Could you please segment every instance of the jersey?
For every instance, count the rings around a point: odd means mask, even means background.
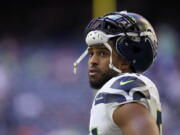
[[[162,129],[161,122],[162,124],[161,115],[161,105],[159,97],[158,91],[154,83],[149,79],[143,75],[139,74],[131,73],[124,73],[126,74],[121,74],[111,79],[106,83],[102,86],[102,88],[98,90],[95,96],[92,106],[90,116],[89,135],[118,135],[122,134],[121,129],[114,123],[113,118],[113,113],[116,108],[122,105],[127,103],[134,102],[144,105],[149,111],[155,120],[159,128],[160,132],[161,135],[162,135]]]

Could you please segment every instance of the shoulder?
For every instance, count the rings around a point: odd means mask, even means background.
[[[144,81],[139,76],[135,74],[127,74],[123,75],[118,78],[112,83],[111,88],[116,89],[120,89],[125,91],[128,92],[133,88],[138,87],[142,87],[146,85]]]
[[[129,92],[131,89],[136,88],[153,87],[154,87],[154,83],[148,78],[145,76],[141,74],[129,73],[123,73],[125,74],[121,74],[115,77],[114,77],[106,83],[103,87],[103,88],[107,89],[120,90],[125,90],[123,91]]]
[[[112,103],[114,102],[124,104],[124,103],[137,101],[138,102],[140,101],[147,102],[143,100],[151,100],[149,99],[153,96],[158,101],[159,101],[159,97],[157,89],[152,81],[143,75],[142,74],[128,73],[124,73],[126,74],[121,74],[111,79],[100,89],[96,95],[97,100],[102,99],[99,101],[102,101],[106,103]]]

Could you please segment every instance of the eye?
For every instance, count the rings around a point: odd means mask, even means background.
[[[89,57],[92,57],[94,53],[92,52],[88,52]]]
[[[102,56],[107,56],[108,54],[108,52],[104,51],[99,52],[99,55]]]

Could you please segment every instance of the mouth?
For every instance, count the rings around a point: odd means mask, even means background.
[[[98,74],[99,72],[99,70],[97,69],[90,69],[89,72],[89,76],[94,76]]]

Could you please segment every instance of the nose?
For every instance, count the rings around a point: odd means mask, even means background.
[[[89,65],[98,65],[99,64],[99,60],[97,55],[95,54],[93,54],[93,55],[89,57]]]

